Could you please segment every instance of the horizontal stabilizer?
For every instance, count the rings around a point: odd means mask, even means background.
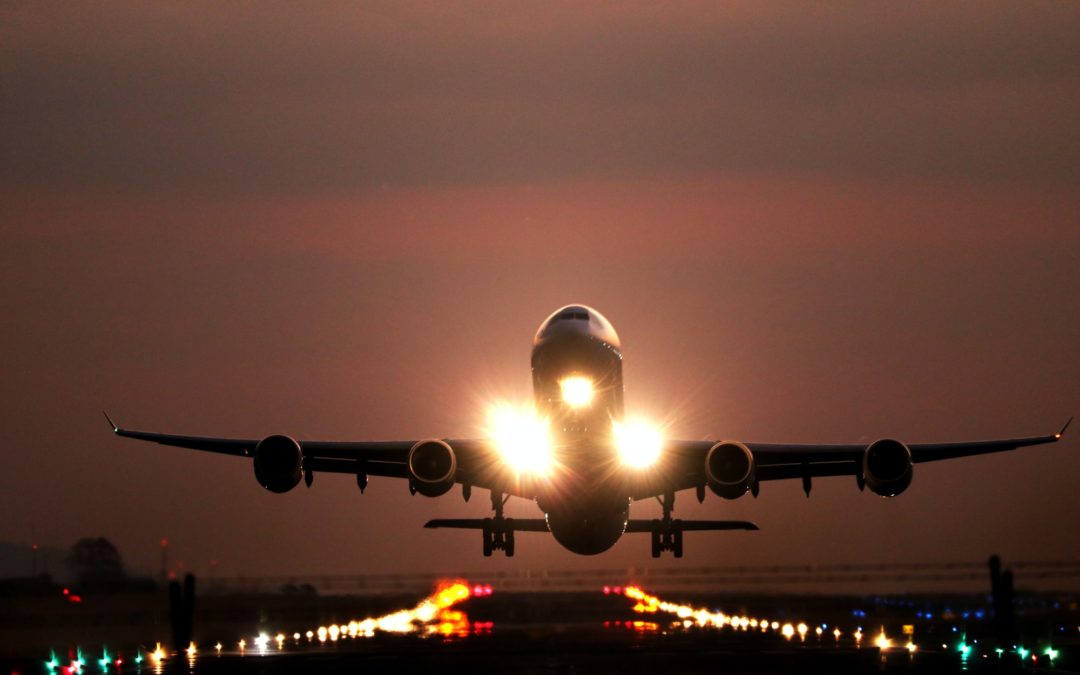
[[[722,520],[677,520],[672,521],[673,528],[685,531],[755,530],[759,530],[757,525],[748,521]],[[632,519],[628,523],[625,533],[648,533],[652,531],[655,521],[658,525],[660,521]]]
[[[493,524],[493,519],[487,519],[436,519],[428,521],[423,527],[430,529],[441,528],[470,529],[483,530],[485,523],[489,525]],[[506,518],[503,522],[507,528],[517,532],[549,532],[545,519],[528,519]]]

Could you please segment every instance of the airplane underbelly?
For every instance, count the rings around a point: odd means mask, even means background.
[[[562,546],[575,553],[583,555],[595,555],[608,550],[617,542],[624,532],[628,522],[628,507],[625,503],[622,508],[611,511],[555,511],[546,514],[547,524],[553,536]]]

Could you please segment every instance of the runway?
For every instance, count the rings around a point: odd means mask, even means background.
[[[882,672],[928,673],[977,671],[992,672],[1053,668],[1053,672],[1075,672],[1080,659],[1080,632],[1076,602],[1043,601],[1041,610],[1023,613],[1022,643],[1001,649],[991,640],[992,625],[971,596],[971,606],[956,604],[956,598],[908,597],[904,600],[835,596],[763,596],[659,597],[635,585],[603,587],[592,592],[499,592],[496,585],[443,582],[434,592],[413,602],[380,600],[383,609],[366,616],[348,616],[345,612],[373,607],[361,598],[340,598],[331,603],[299,598],[292,611],[264,609],[269,606],[251,598],[229,597],[204,608],[187,649],[169,649],[161,627],[143,626],[150,639],[137,643],[102,640],[101,635],[121,633],[99,624],[93,639],[28,650],[5,663],[6,672],[69,675],[76,673],[310,673],[420,671],[447,673],[482,672],[543,673],[679,673]],[[246,625],[244,604],[262,607],[258,626]],[[231,621],[221,620],[222,606],[230,607]]]

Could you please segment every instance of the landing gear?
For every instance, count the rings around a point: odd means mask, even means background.
[[[651,526],[651,550],[653,558],[659,558],[662,552],[671,551],[675,558],[683,558],[683,534],[682,521],[670,518],[673,509],[675,496],[672,491],[662,496],[657,498],[663,509],[663,519],[653,519]]]
[[[507,557],[513,557],[515,550],[515,540],[512,518],[503,518],[503,507],[509,497],[493,491],[491,495],[493,509],[495,513],[495,517],[484,519],[482,528],[483,542],[483,553],[484,557],[490,557],[495,550],[502,550]]]

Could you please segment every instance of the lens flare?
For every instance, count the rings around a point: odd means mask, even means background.
[[[622,463],[633,468],[646,468],[652,465],[659,459],[663,444],[663,440],[660,430],[648,423],[641,420],[613,421],[613,435]]]
[[[588,378],[583,376],[570,376],[559,381],[563,401],[572,408],[582,408],[590,405],[594,396],[594,389],[592,381]]]
[[[727,615],[722,612],[693,607],[685,604],[669,602],[647,593],[639,587],[631,585],[624,587],[605,586],[609,594],[623,595],[634,602],[633,611],[640,614],[651,614],[664,613],[676,616],[684,627],[696,626],[703,627],[728,628],[734,630],[748,632],[752,630],[756,633],[777,632],[790,641],[796,634],[804,640],[810,628],[805,622],[781,624],[777,621],[762,617],[756,618]],[[818,627],[823,633],[824,624]]]
[[[494,406],[489,413],[487,430],[489,437],[498,449],[509,466],[518,474],[527,473],[542,476],[550,475],[554,466],[548,421],[541,418],[533,408],[518,408],[504,404]]]
[[[883,626],[875,640],[875,646],[884,651],[892,648],[892,641],[887,636]]]
[[[423,599],[413,608],[400,610],[386,615],[359,620],[353,619],[342,625],[321,626],[315,631],[308,630],[305,634],[310,641],[315,635],[320,643],[374,636],[377,631],[388,633],[414,633],[422,631],[426,634],[447,637],[463,637],[469,634],[469,621],[465,613],[450,608],[474,595],[481,596],[492,595],[491,585],[477,585],[475,594],[472,586],[463,581],[441,581],[432,595]],[[298,639],[301,634],[297,633],[293,636]],[[284,634],[279,634],[279,638],[284,638]]]

